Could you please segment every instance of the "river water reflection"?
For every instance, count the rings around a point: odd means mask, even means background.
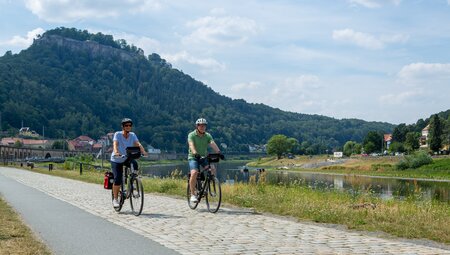
[[[321,174],[313,173],[283,171],[265,171],[265,182],[271,184],[292,184],[310,187],[311,189],[322,190],[339,190],[352,193],[371,193],[384,199],[403,199],[412,198],[422,200],[435,200],[450,203],[450,181],[437,181],[374,177],[370,177],[347,175]],[[230,183],[252,181],[259,181],[261,174],[261,170],[249,167],[248,178],[242,170],[245,163],[229,163],[225,162],[220,164],[218,174],[219,179],[224,182]],[[142,169],[144,175],[156,177],[169,177],[175,169],[181,172],[183,176],[187,176],[188,172],[187,162],[186,164],[162,165],[150,166]]]

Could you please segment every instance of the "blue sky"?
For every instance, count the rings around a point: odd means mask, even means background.
[[[9,50],[16,54],[29,46],[36,35],[48,29],[63,26],[113,35],[117,39],[123,39],[143,49],[146,55],[158,53],[176,68],[204,83],[220,94],[236,99],[240,98],[253,103],[261,103],[287,111],[328,116],[336,118],[355,118],[371,121],[385,121],[395,124],[404,123],[411,124],[434,113],[450,109],[450,0],[352,0],[268,1],[264,0],[226,1],[109,0],[0,0],[0,55]]]

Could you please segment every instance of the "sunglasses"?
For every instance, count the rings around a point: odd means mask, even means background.
[[[132,125],[130,124],[125,124],[124,127],[132,127]]]

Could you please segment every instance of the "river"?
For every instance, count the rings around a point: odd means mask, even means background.
[[[296,172],[283,170],[279,171],[264,171],[265,175],[265,182],[271,184],[291,184],[305,186],[309,187],[313,189],[325,191],[330,190],[338,190],[354,194],[363,193],[370,193],[385,199],[407,199],[411,198],[421,200],[435,200],[450,203],[450,181],[438,181],[418,179],[413,179],[382,177],[373,177],[349,175],[300,172]],[[223,162],[218,167],[218,176],[221,181],[231,184],[238,182],[259,182],[262,171],[255,168],[249,168],[248,176],[242,169],[246,162]],[[142,169],[143,175],[151,177],[158,177],[162,178],[171,176],[174,170],[180,171],[182,176],[187,176],[188,172],[187,162],[183,164],[161,165],[146,166]]]

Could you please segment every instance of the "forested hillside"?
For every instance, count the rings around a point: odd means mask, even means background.
[[[273,134],[281,134],[298,139],[303,148],[317,153],[341,146],[348,140],[361,141],[369,130],[392,132],[394,126],[388,123],[370,122],[354,119],[337,120],[329,117],[286,112],[261,104],[251,104],[241,100],[236,100],[220,95],[204,84],[176,69],[155,53],[145,56],[143,51],[123,40],[114,40],[112,36],[99,33],[95,34],[75,29],[57,28],[46,32],[34,41],[33,45],[18,54],[7,53],[0,58],[0,106],[2,130],[15,129],[19,128],[22,122],[33,129],[40,130],[45,126],[45,136],[54,138],[73,137],[83,134],[96,138],[108,132],[119,129],[120,120],[124,117],[131,117],[135,122],[135,130],[141,140],[156,147],[170,151],[186,151],[186,135],[194,127],[193,123],[199,116],[207,118],[210,124],[209,129],[213,134],[218,144],[227,144],[230,151],[248,151],[248,144],[264,144]]]

